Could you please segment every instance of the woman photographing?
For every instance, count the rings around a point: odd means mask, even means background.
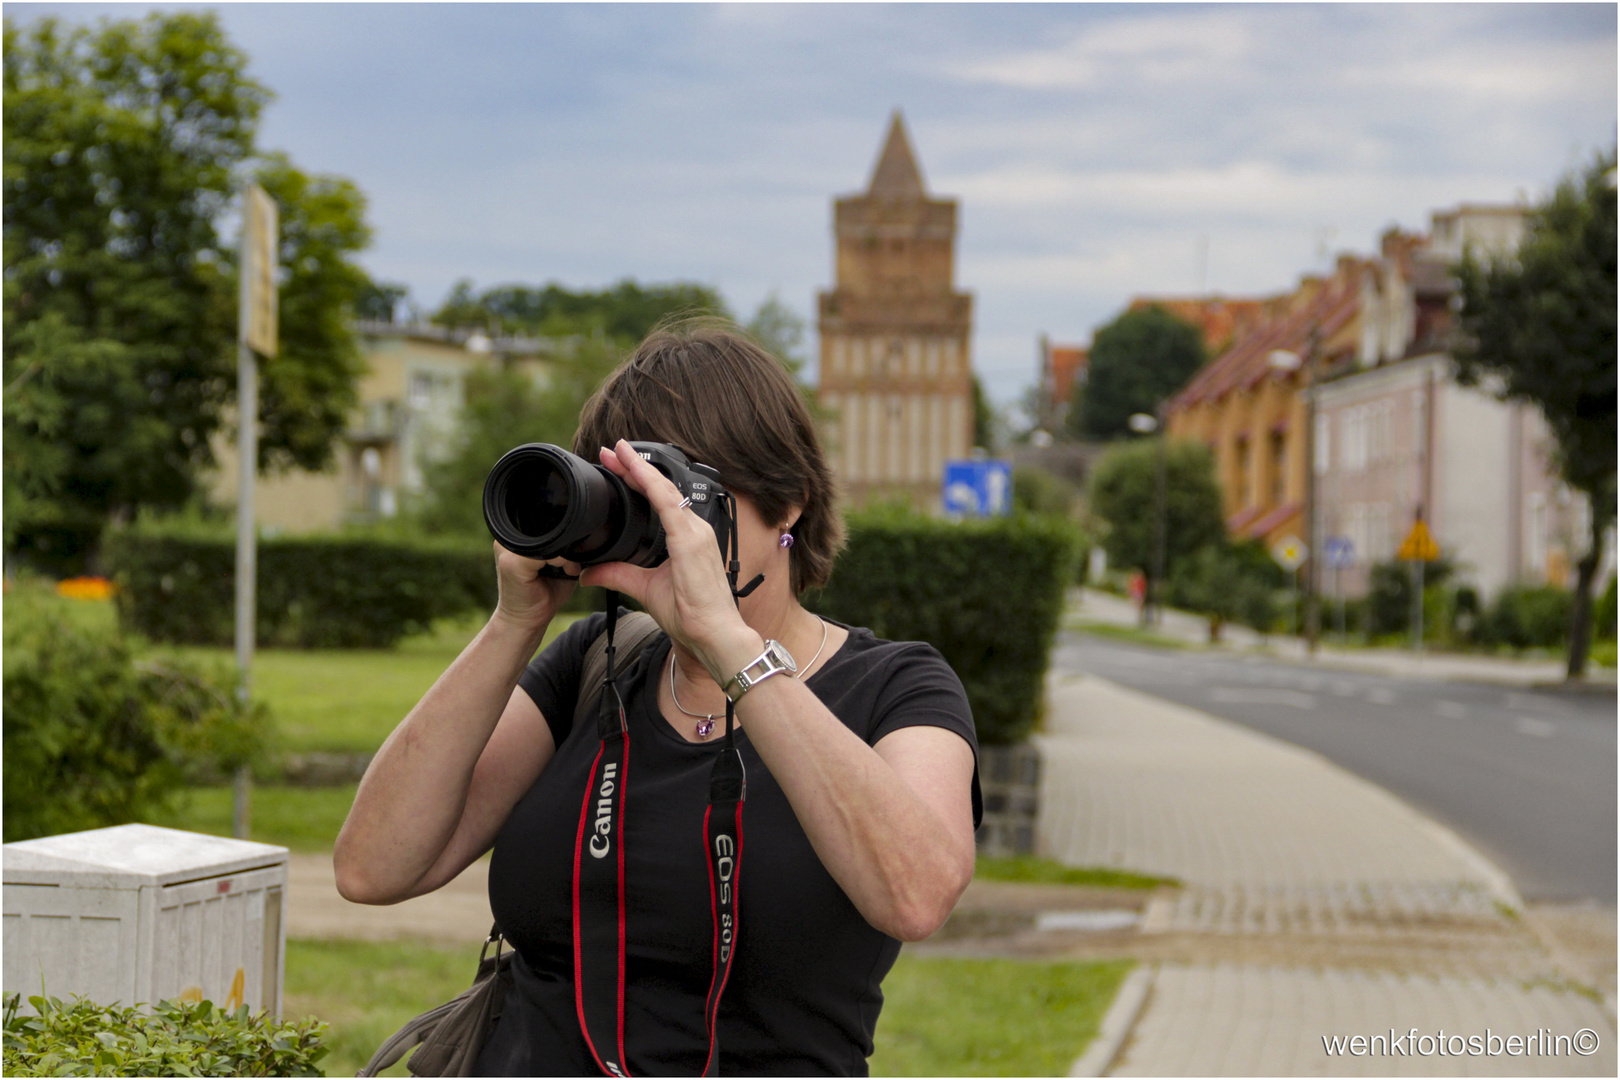
[[[651,569],[620,562],[581,567],[562,560],[531,561],[496,545],[500,600],[488,623],[384,743],[367,772],[334,850],[339,891],[353,902],[390,904],[440,888],[493,846],[489,896],[497,923],[516,950],[513,987],[477,1065],[483,1075],[702,1074],[864,1075],[882,999],[880,985],[904,941],[926,938],[942,924],[972,875],[979,803],[972,718],[958,678],[930,645],[891,642],[807,612],[798,596],[827,580],[842,537],[832,478],[803,399],[781,365],[740,334],[709,322],[653,332],[585,405],[574,448],[646,498],[664,529],[669,558]],[[578,621],[535,658],[547,628],[576,585],[546,566],[636,599],[662,630],[614,678],[626,734],[624,768],[604,777],[598,724],[575,721],[587,651],[606,629],[605,614]],[[704,839],[715,765],[730,697],[746,785],[734,924],[724,928],[734,953],[720,964],[721,882]],[[734,501],[740,583],[763,579],[737,601],[713,527],[626,440],[667,443],[715,470]],[[597,1034],[576,991],[576,972],[601,982],[577,926],[599,916],[620,927],[621,970],[601,974],[618,993],[617,1031]],[[623,828],[590,851],[596,793],[610,778]],[[606,866],[619,876],[619,910],[597,911],[577,880]]]

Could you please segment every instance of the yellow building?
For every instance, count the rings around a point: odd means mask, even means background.
[[[357,327],[366,370],[357,387],[359,403],[334,451],[334,466],[325,472],[296,471],[257,479],[255,519],[267,533],[316,531],[394,517],[408,499],[424,489],[423,465],[448,453],[463,400],[467,374],[499,364],[520,366],[540,382],[547,376],[543,356],[553,343],[516,339],[491,340],[481,335],[447,331],[435,326],[362,323]],[[237,457],[235,443],[221,440],[214,446],[219,467],[209,487],[212,502],[233,506],[237,492]]]
[[[1259,321],[1231,347],[1204,367],[1170,403],[1168,425],[1171,438],[1202,440],[1213,449],[1229,532],[1236,537],[1259,537],[1270,543],[1289,535],[1305,538],[1304,512],[1306,493],[1304,362],[1314,354],[1314,368],[1320,372],[1344,365],[1356,356],[1361,338],[1361,310],[1366,276],[1378,269],[1367,261],[1343,255],[1330,277],[1306,277],[1297,292],[1272,304],[1269,318]]]
[[[819,296],[820,367],[819,400],[834,416],[825,433],[833,465],[848,498],[856,503],[902,495],[920,507],[938,509],[945,461],[970,455],[974,436],[970,345],[972,296],[953,289],[956,200],[929,198],[898,111],[894,115],[867,192],[835,202],[836,267],[834,289]]]

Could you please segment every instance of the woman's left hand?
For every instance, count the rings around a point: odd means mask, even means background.
[[[621,562],[587,567],[579,583],[621,592],[636,599],[673,639],[700,659],[719,683],[725,680],[721,673],[736,655],[757,653],[762,646],[760,635],[745,624],[733,599],[713,527],[682,504],[680,489],[641,456],[623,439],[612,450],[601,448],[600,463],[646,497],[664,528],[669,558],[652,569]]]

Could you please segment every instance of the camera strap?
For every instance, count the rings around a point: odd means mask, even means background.
[[[626,934],[624,856],[624,804],[630,736],[623,698],[616,684],[614,636],[620,596],[607,593],[606,669],[596,715],[601,746],[591,767],[576,836],[573,895],[575,1003],[581,1030],[591,1054],[605,1076],[627,1076],[624,1023]],[[729,703],[724,741],[710,776],[710,799],[702,822],[711,899],[713,970],[703,1012],[709,1046],[702,1076],[719,1075],[718,1017],[720,1002],[733,965],[737,941],[745,770],[733,737],[733,714]]]

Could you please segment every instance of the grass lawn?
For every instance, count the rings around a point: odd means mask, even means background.
[[[1186,650],[1201,647],[1181,639],[1167,637],[1151,630],[1090,621],[1080,618],[1071,618],[1064,621],[1064,629],[1132,643],[1162,648]]]
[[[1064,1075],[1089,1042],[1131,965],[1129,961],[1086,963],[918,958],[903,954],[884,984],[886,1001],[877,1029],[871,1071],[874,1076],[1021,1076]],[[352,1076],[384,1040],[409,1018],[466,990],[474,973],[476,956],[472,948],[444,949],[417,944],[289,940],[287,950],[285,1016],[315,1015],[332,1026],[327,1036],[331,1052],[321,1063],[328,1076]],[[386,1075],[408,1075],[402,1064]]]
[[[430,632],[406,638],[391,650],[313,650],[267,649],[256,652],[253,675],[255,697],[268,705],[276,726],[278,749],[292,751],[373,752],[481,628],[487,617],[473,614],[437,624]],[[118,624],[112,601],[66,599],[57,595],[51,582],[29,577],[6,589],[7,618],[40,612],[55,612],[79,627],[112,629]],[[227,677],[235,662],[231,648],[152,645],[151,652],[188,658]],[[548,643],[581,616],[564,612],[554,620],[545,639]]]
[[[476,970],[476,946],[451,949],[406,942],[382,943],[289,939],[287,943],[283,1014],[287,1019],[313,1015],[331,1025],[325,1041],[331,1052],[318,1064],[327,1076],[354,1076],[382,1042],[410,1018],[459,994],[470,986]],[[383,1075],[409,1076],[403,1061]]]
[[[1000,858],[979,857],[976,861],[974,876],[979,879],[1045,884],[1077,885],[1104,888],[1150,889],[1163,885],[1180,885],[1176,879],[1156,877],[1118,869],[1090,867],[1071,867],[1047,858],[1020,856]]]
[[[351,807],[357,785],[352,783],[334,787],[309,788],[261,785],[253,787],[250,814],[250,840],[285,846],[296,852],[330,853],[339,830]],[[178,795],[171,813],[150,818],[150,824],[208,834],[230,837],[232,821],[232,791],[228,786],[187,788]]]
[[[440,623],[431,632],[404,639],[392,650],[310,650],[266,649],[255,653],[254,695],[268,704],[276,724],[279,749],[294,751],[373,752],[482,627],[486,618],[476,615]],[[162,647],[166,651],[206,661],[230,662],[233,655],[230,649]],[[581,616],[567,612],[555,618],[544,640],[548,643]]]

